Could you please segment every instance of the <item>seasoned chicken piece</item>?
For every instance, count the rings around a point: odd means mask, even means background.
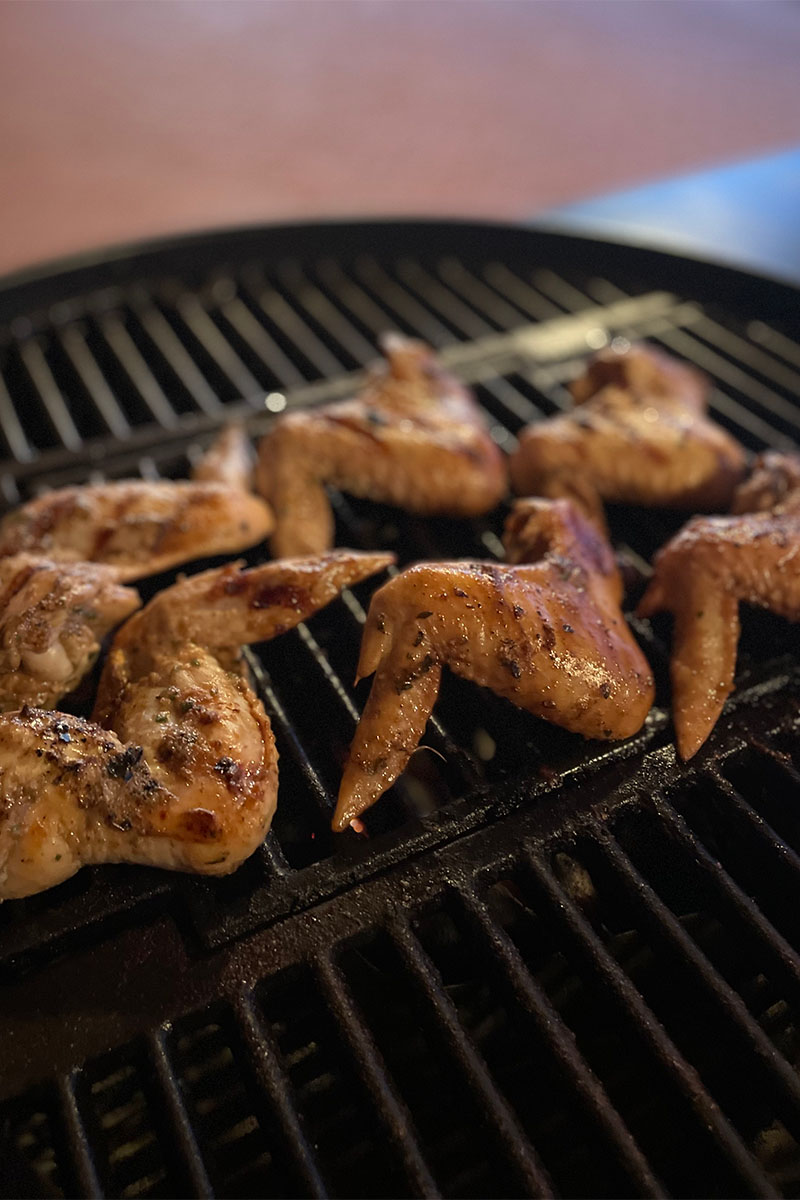
[[[571,388],[576,405],[572,411],[524,428],[510,463],[511,482],[518,493],[571,498],[603,529],[605,525],[603,501],[693,509],[726,509],[746,467],[746,453],[734,439],[706,416],[708,383],[700,373],[651,347],[640,346],[621,351],[610,348],[599,353]]]
[[[627,626],[620,608],[621,584],[610,548],[594,526],[567,501],[528,500],[517,503],[506,526],[507,551],[512,565],[460,562],[419,564],[393,578],[373,595],[364,633],[357,676],[376,675],[345,766],[333,827],[340,831],[378,799],[404,769],[423,732],[437,696],[443,666],[498,693],[519,707],[587,737],[607,739],[629,737],[640,729],[652,704],[654,688],[650,669]]]
[[[229,874],[257,849],[269,828],[277,798],[277,754],[269,721],[261,703],[240,673],[227,670],[239,643],[275,637],[329,602],[347,584],[357,582],[392,562],[392,555],[337,552],[318,559],[265,564],[244,572],[235,564],[185,579],[159,595],[118,633],[102,675],[93,722],[31,709],[0,716],[0,899],[30,895],[67,879],[86,863],[132,862],[213,875]]]
[[[273,527],[270,510],[261,499],[221,483],[125,480],[94,485],[68,487],[47,492],[8,514],[0,523],[0,557],[29,551],[62,562],[100,562],[114,567],[119,580],[137,579],[201,557],[238,552],[263,540]]]
[[[47,708],[53,707],[60,697],[73,690],[93,665],[104,637],[140,605],[137,591],[119,584],[115,570],[106,566],[86,563],[66,564],[23,554],[0,559],[0,711],[16,710],[26,704]]]
[[[192,477],[195,481],[221,483],[244,492],[253,491],[254,457],[250,440],[243,425],[239,423],[233,423],[224,427],[212,444],[195,465],[192,471]]]
[[[432,351],[424,344],[390,334],[380,342],[389,362],[373,372],[363,391],[353,399],[281,417],[259,445],[258,488],[275,510],[276,528],[270,543],[274,555],[322,552],[334,543],[334,520],[324,484],[332,484],[345,492],[398,506],[420,514],[478,515],[494,507],[506,492],[506,472],[502,456],[486,429],[481,411],[470,392],[439,366]]]
[[[641,616],[649,616],[660,611],[671,611],[675,617],[671,663],[673,714],[678,749],[683,760],[692,757],[708,738],[732,689],[740,629],[739,601],[767,609],[792,621],[800,620],[800,456],[769,454],[759,460],[751,478],[737,490],[733,506],[737,516],[694,518],[658,552],[654,564],[654,575],[638,609]]]

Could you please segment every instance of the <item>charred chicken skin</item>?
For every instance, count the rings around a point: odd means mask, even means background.
[[[393,556],[340,551],[315,559],[270,563],[244,571],[236,564],[182,580],[159,595],[119,631],[105,665],[93,721],[29,708],[0,716],[0,898],[23,897],[59,884],[87,863],[132,862],[213,875],[229,874],[257,849],[269,828],[277,800],[277,754],[268,716],[240,670],[231,670],[239,644],[275,637],[331,601],[344,588],[387,566]]]
[[[275,556],[322,552],[334,543],[334,520],[324,484],[331,484],[350,494],[392,504],[420,514],[478,515],[494,507],[507,490],[504,459],[488,433],[480,409],[469,391],[439,366],[431,350],[421,343],[390,335],[381,341],[388,363],[372,373],[363,391],[353,399],[308,411],[291,413],[279,419],[259,445],[258,486],[275,511],[276,528],[270,543]]]
[[[622,588],[610,547],[594,526],[569,501],[527,500],[518,502],[507,523],[506,542],[509,564],[453,562],[416,565],[393,578],[373,595],[363,637],[357,677],[376,675],[345,766],[333,827],[340,831],[372,805],[402,772],[421,737],[437,696],[443,665],[538,716],[594,739],[626,738],[639,731],[654,700],[651,670],[628,628],[620,607]]]
[[[59,562],[95,562],[114,567],[118,580],[131,581],[201,557],[239,552],[264,540],[274,525],[267,503],[240,487],[245,480],[241,436],[234,430],[225,430],[195,469],[203,478],[190,481],[159,481],[127,480],[57,489],[44,494],[15,509],[0,521],[0,556],[27,553],[41,555]]]
[[[651,347],[636,346],[620,351],[610,348],[597,355],[571,389],[576,406],[572,411],[524,428],[510,463],[511,482],[518,493],[571,498],[603,529],[605,524],[603,501],[702,510],[726,509],[746,467],[745,451],[731,436],[706,416],[708,385],[702,374]]]
[[[114,570],[106,566],[87,563],[64,564],[25,554],[0,559],[0,711],[16,710],[27,704],[50,709],[64,695],[73,690],[95,662],[103,638],[140,606],[140,599],[136,590],[120,585]]]
[[[638,609],[643,617],[665,610],[675,614],[671,670],[673,714],[678,750],[684,760],[691,758],[708,738],[733,687],[740,627],[739,602],[744,601],[795,621],[800,619],[800,457],[768,454],[757,462],[751,478],[737,490],[733,505],[735,516],[693,518],[655,557],[654,575]]]

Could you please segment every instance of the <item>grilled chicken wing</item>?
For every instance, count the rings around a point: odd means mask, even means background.
[[[275,555],[321,552],[334,543],[333,513],[323,485],[331,484],[355,495],[393,504],[421,514],[476,515],[490,510],[506,492],[506,473],[502,455],[486,430],[480,410],[468,390],[439,366],[431,350],[421,343],[390,335],[381,342],[389,363],[373,373],[364,390],[353,399],[309,411],[290,413],[278,420],[259,446],[258,487],[275,510],[276,528],[270,543]]]
[[[770,453],[759,460],[751,478],[737,490],[733,505],[738,516],[693,518],[655,557],[653,578],[639,606],[639,614],[646,617],[660,611],[671,611],[675,618],[671,664],[674,720],[678,750],[683,760],[692,757],[708,738],[732,689],[740,629],[739,601],[764,608],[793,621],[800,619],[800,458]]]
[[[86,563],[66,564],[23,554],[0,559],[0,711],[16,710],[26,704],[50,709],[59,698],[73,690],[95,662],[103,638],[141,604],[136,590],[119,585],[115,571],[107,566]]]
[[[250,440],[243,425],[235,422],[224,428],[193,468],[192,477],[195,481],[220,483],[247,493],[253,489],[254,457]]]
[[[458,562],[415,565],[394,578],[373,595],[362,644],[357,676],[376,675],[345,766],[333,828],[340,831],[378,799],[404,769],[423,732],[437,696],[443,666],[496,692],[521,708],[590,738],[625,738],[639,730],[653,701],[653,682],[649,666],[628,629],[620,607],[621,585],[610,548],[590,522],[567,501],[528,500],[517,503],[506,527],[507,550],[512,565]]]
[[[573,411],[524,428],[510,463],[511,482],[518,493],[572,498],[602,529],[605,524],[603,501],[693,509],[726,509],[746,467],[746,453],[731,436],[706,416],[707,381],[700,373],[650,347],[638,346],[620,352],[611,348],[600,353],[571,388],[576,405]]]
[[[0,523],[0,557],[24,552],[40,554],[61,562],[100,562],[114,567],[119,580],[133,580],[200,557],[240,551],[263,540],[272,528],[272,515],[262,499],[221,483],[126,480],[87,486],[68,487],[48,492],[8,514]]]
[[[269,563],[243,572],[236,564],[182,580],[161,594],[119,631],[104,668],[93,722],[28,708],[0,717],[0,899],[29,895],[67,879],[86,863],[133,862],[214,875],[231,873],[259,846],[269,828],[277,798],[277,754],[269,721],[261,703],[239,671],[228,671],[239,643],[267,639],[290,628],[334,598],[343,587],[387,566],[393,556],[339,551],[318,559]]]

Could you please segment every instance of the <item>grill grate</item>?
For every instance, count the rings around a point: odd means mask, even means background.
[[[369,842],[328,832],[338,773],[369,685],[350,688],[371,580],[295,631],[250,653],[251,668],[275,730],[281,760],[280,809],[263,850],[229,880],[206,881],[123,867],[90,868],[54,892],[0,908],[0,965],[11,1032],[1,1088],[3,1141],[53,1195],[793,1195],[800,1186],[800,929],[790,891],[800,881],[800,828],[788,801],[800,782],[798,631],[761,614],[745,619],[736,697],[695,767],[676,764],[668,721],[667,624],[633,622],[657,674],[658,700],[643,732],[620,747],[583,743],[456,679],[447,679],[421,754],[367,820]],[[476,388],[499,445],[510,450],[522,425],[568,406],[567,382],[586,353],[612,337],[649,337],[713,376],[715,416],[751,449],[791,446],[800,435],[800,347],[786,324],[787,293],[776,287],[645,255],[510,230],[415,226],[235,235],[20,285],[0,295],[0,435],[7,458],[0,479],[9,504],[45,485],[137,473],[146,478],[184,474],[213,430],[235,411],[258,433],[284,408],[344,395],[373,356],[376,335],[390,326],[427,339]],[[503,513],[475,522],[419,519],[334,494],[339,543],[397,549],[401,564],[422,557],[499,556]],[[616,509],[610,519],[636,597],[653,551],[680,523],[680,516]]]

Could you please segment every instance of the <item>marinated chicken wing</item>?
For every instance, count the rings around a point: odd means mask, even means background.
[[[511,482],[518,493],[571,498],[603,529],[605,524],[603,501],[703,510],[726,509],[747,465],[744,449],[706,415],[708,385],[702,374],[650,347],[639,346],[620,351],[610,348],[600,353],[571,388],[576,406],[572,411],[524,428],[510,463]]]
[[[192,477],[195,481],[220,483],[247,493],[253,490],[254,457],[250,440],[243,425],[239,423],[232,423],[224,428],[193,468]]]
[[[119,580],[134,580],[201,557],[238,552],[263,540],[272,528],[272,515],[263,500],[223,483],[125,480],[94,485],[68,487],[45,493],[8,514],[0,523],[0,557],[24,552],[42,555],[61,562],[98,562],[114,567]]]
[[[654,575],[638,609],[644,617],[660,611],[671,611],[675,617],[671,663],[674,720],[678,750],[683,760],[692,757],[708,738],[732,689],[740,630],[739,605],[741,601],[767,609],[792,621],[800,620],[800,458],[772,453],[757,462],[752,478],[739,488],[734,499],[735,516],[694,518],[658,552],[654,564]]]
[[[0,711],[16,710],[26,704],[51,709],[61,697],[74,689],[93,665],[104,637],[141,604],[136,590],[120,585],[114,570],[106,566],[86,563],[66,564],[22,554],[0,559]]]
[[[502,695],[517,706],[584,736],[604,739],[629,737],[641,727],[654,699],[651,670],[627,626],[620,608],[621,585],[610,547],[594,526],[567,501],[528,500],[517,503],[507,523],[506,542],[511,565],[460,562],[420,564],[393,578],[373,595],[364,633],[357,677],[376,675],[345,766],[333,828],[340,831],[378,799],[404,769],[423,732],[437,696],[443,666]]]
[[[228,670],[238,644],[277,636],[329,602],[343,587],[387,566],[393,556],[339,551],[318,559],[270,563],[243,572],[237,564],[185,579],[160,594],[119,632],[104,668],[93,722],[28,708],[0,717],[0,898],[23,897],[62,882],[87,863],[131,862],[214,875],[229,874],[257,849],[269,828],[277,798],[277,754],[269,721],[261,703],[240,672]]]
[[[389,362],[374,372],[363,391],[354,399],[281,417],[259,447],[258,487],[275,510],[276,528],[270,543],[274,555],[322,552],[334,543],[334,521],[324,484],[331,484],[354,495],[396,505],[421,514],[476,515],[490,510],[506,492],[506,473],[502,455],[488,433],[476,401],[462,385],[439,366],[430,348],[392,334],[381,341]]]

